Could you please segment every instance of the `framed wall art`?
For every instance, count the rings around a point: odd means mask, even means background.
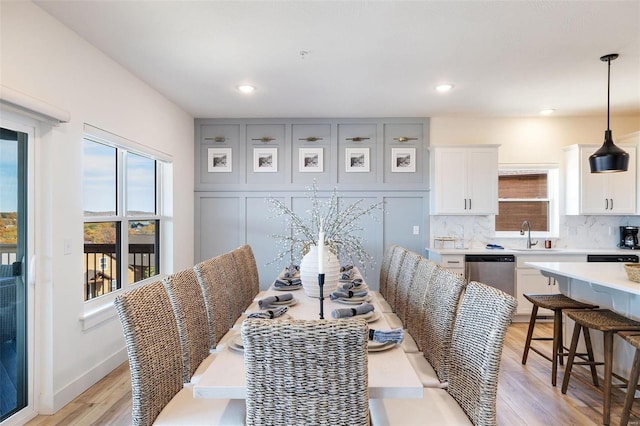
[[[323,148],[299,148],[299,172],[323,172]]]
[[[392,172],[416,172],[416,148],[392,148],[391,153],[391,162],[392,160],[391,169]]]
[[[232,172],[232,148],[209,148],[207,151],[207,168],[208,172]]]
[[[345,148],[345,161],[346,159],[345,170],[347,172],[370,172],[370,161],[369,148]]]
[[[277,148],[253,148],[253,171],[256,172],[274,172],[274,173],[278,171]]]

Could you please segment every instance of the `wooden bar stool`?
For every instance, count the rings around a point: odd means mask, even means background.
[[[621,417],[620,426],[626,426],[632,413],[637,416],[640,416],[640,414],[632,412],[632,407],[640,373],[640,334],[629,332],[620,332],[619,336],[625,339],[629,343],[636,348],[632,369],[630,373],[624,407]]]
[[[566,348],[563,343],[562,311],[565,309],[593,309],[599,306],[580,302],[562,294],[524,294],[524,297],[533,304],[522,360],[522,364],[526,365],[529,350],[534,351],[546,359],[552,362],[552,376],[551,381],[553,386],[556,386],[557,367],[559,362],[562,366],[564,357],[567,356]],[[536,322],[539,319],[538,312],[539,307],[552,310],[554,314],[553,333],[553,337],[533,337],[533,333]],[[531,346],[531,340],[553,341],[551,356],[535,347]],[[589,342],[587,348],[591,351],[590,340]]]
[[[593,310],[569,310],[565,312],[568,317],[575,321],[575,325],[563,380],[562,393],[566,394],[572,370],[573,364],[585,364],[591,366],[592,376],[595,386],[599,387],[595,370],[595,365],[604,365],[604,387],[602,391],[604,395],[603,410],[603,424],[607,426],[610,422],[611,394],[612,378],[615,377],[625,383],[629,383],[626,379],[614,373],[612,369],[613,353],[613,335],[621,331],[631,331],[640,332],[640,323],[607,309],[595,309]],[[604,362],[597,362],[593,359],[583,362],[574,362],[580,333],[582,330],[586,341],[589,337],[589,328],[603,332],[604,350]]]

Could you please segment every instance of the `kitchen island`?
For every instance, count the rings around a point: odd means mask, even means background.
[[[541,271],[543,275],[557,280],[559,292],[577,300],[598,305],[602,308],[608,308],[620,314],[635,320],[640,320],[640,284],[629,280],[624,269],[624,263],[555,262],[526,262],[527,266]],[[614,371],[623,376],[628,376],[634,353],[634,348],[619,338],[614,338]],[[594,332],[591,337],[597,359],[602,360],[602,333]],[[569,344],[573,331],[573,322],[565,317],[565,347]]]

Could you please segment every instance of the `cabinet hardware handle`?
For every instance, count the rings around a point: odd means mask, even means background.
[[[448,264],[458,264],[461,262],[459,261],[447,261]]]
[[[471,200],[469,197],[469,210],[471,210]]]
[[[218,143],[222,143],[226,141],[226,138],[222,136],[219,136],[215,137],[205,137],[204,140],[213,140],[213,141]]]
[[[309,142],[315,142],[321,140],[323,140],[323,138],[310,136],[311,137],[301,138],[297,139],[299,140],[303,140]]]
[[[609,206],[608,198],[605,198],[605,210],[608,210],[609,209],[608,204]]]
[[[464,202],[464,210],[467,210],[467,200],[465,197]]]
[[[611,197],[610,202],[610,210],[613,210],[613,200]]]
[[[346,138],[346,140],[350,140],[354,142],[361,142],[365,140],[369,140],[371,138],[367,137],[361,137],[355,136],[357,137],[350,138]]]
[[[255,141],[260,141],[264,143],[267,143],[271,141],[275,140],[275,138],[264,136],[265,137],[251,139]]]
[[[407,137],[401,136],[402,137],[394,138],[392,139],[402,143],[413,140],[417,140],[418,138],[411,137]]]

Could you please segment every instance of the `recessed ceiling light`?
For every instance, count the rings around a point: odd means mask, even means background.
[[[437,85],[435,88],[437,91],[442,93],[450,91],[454,86],[452,85],[454,84],[439,84],[441,85]]]
[[[555,109],[544,109],[539,112],[541,116],[542,115],[550,115],[554,113],[555,111]]]
[[[253,86],[244,84],[242,85],[237,86],[237,89],[241,92],[246,94],[251,93],[257,89]]]

